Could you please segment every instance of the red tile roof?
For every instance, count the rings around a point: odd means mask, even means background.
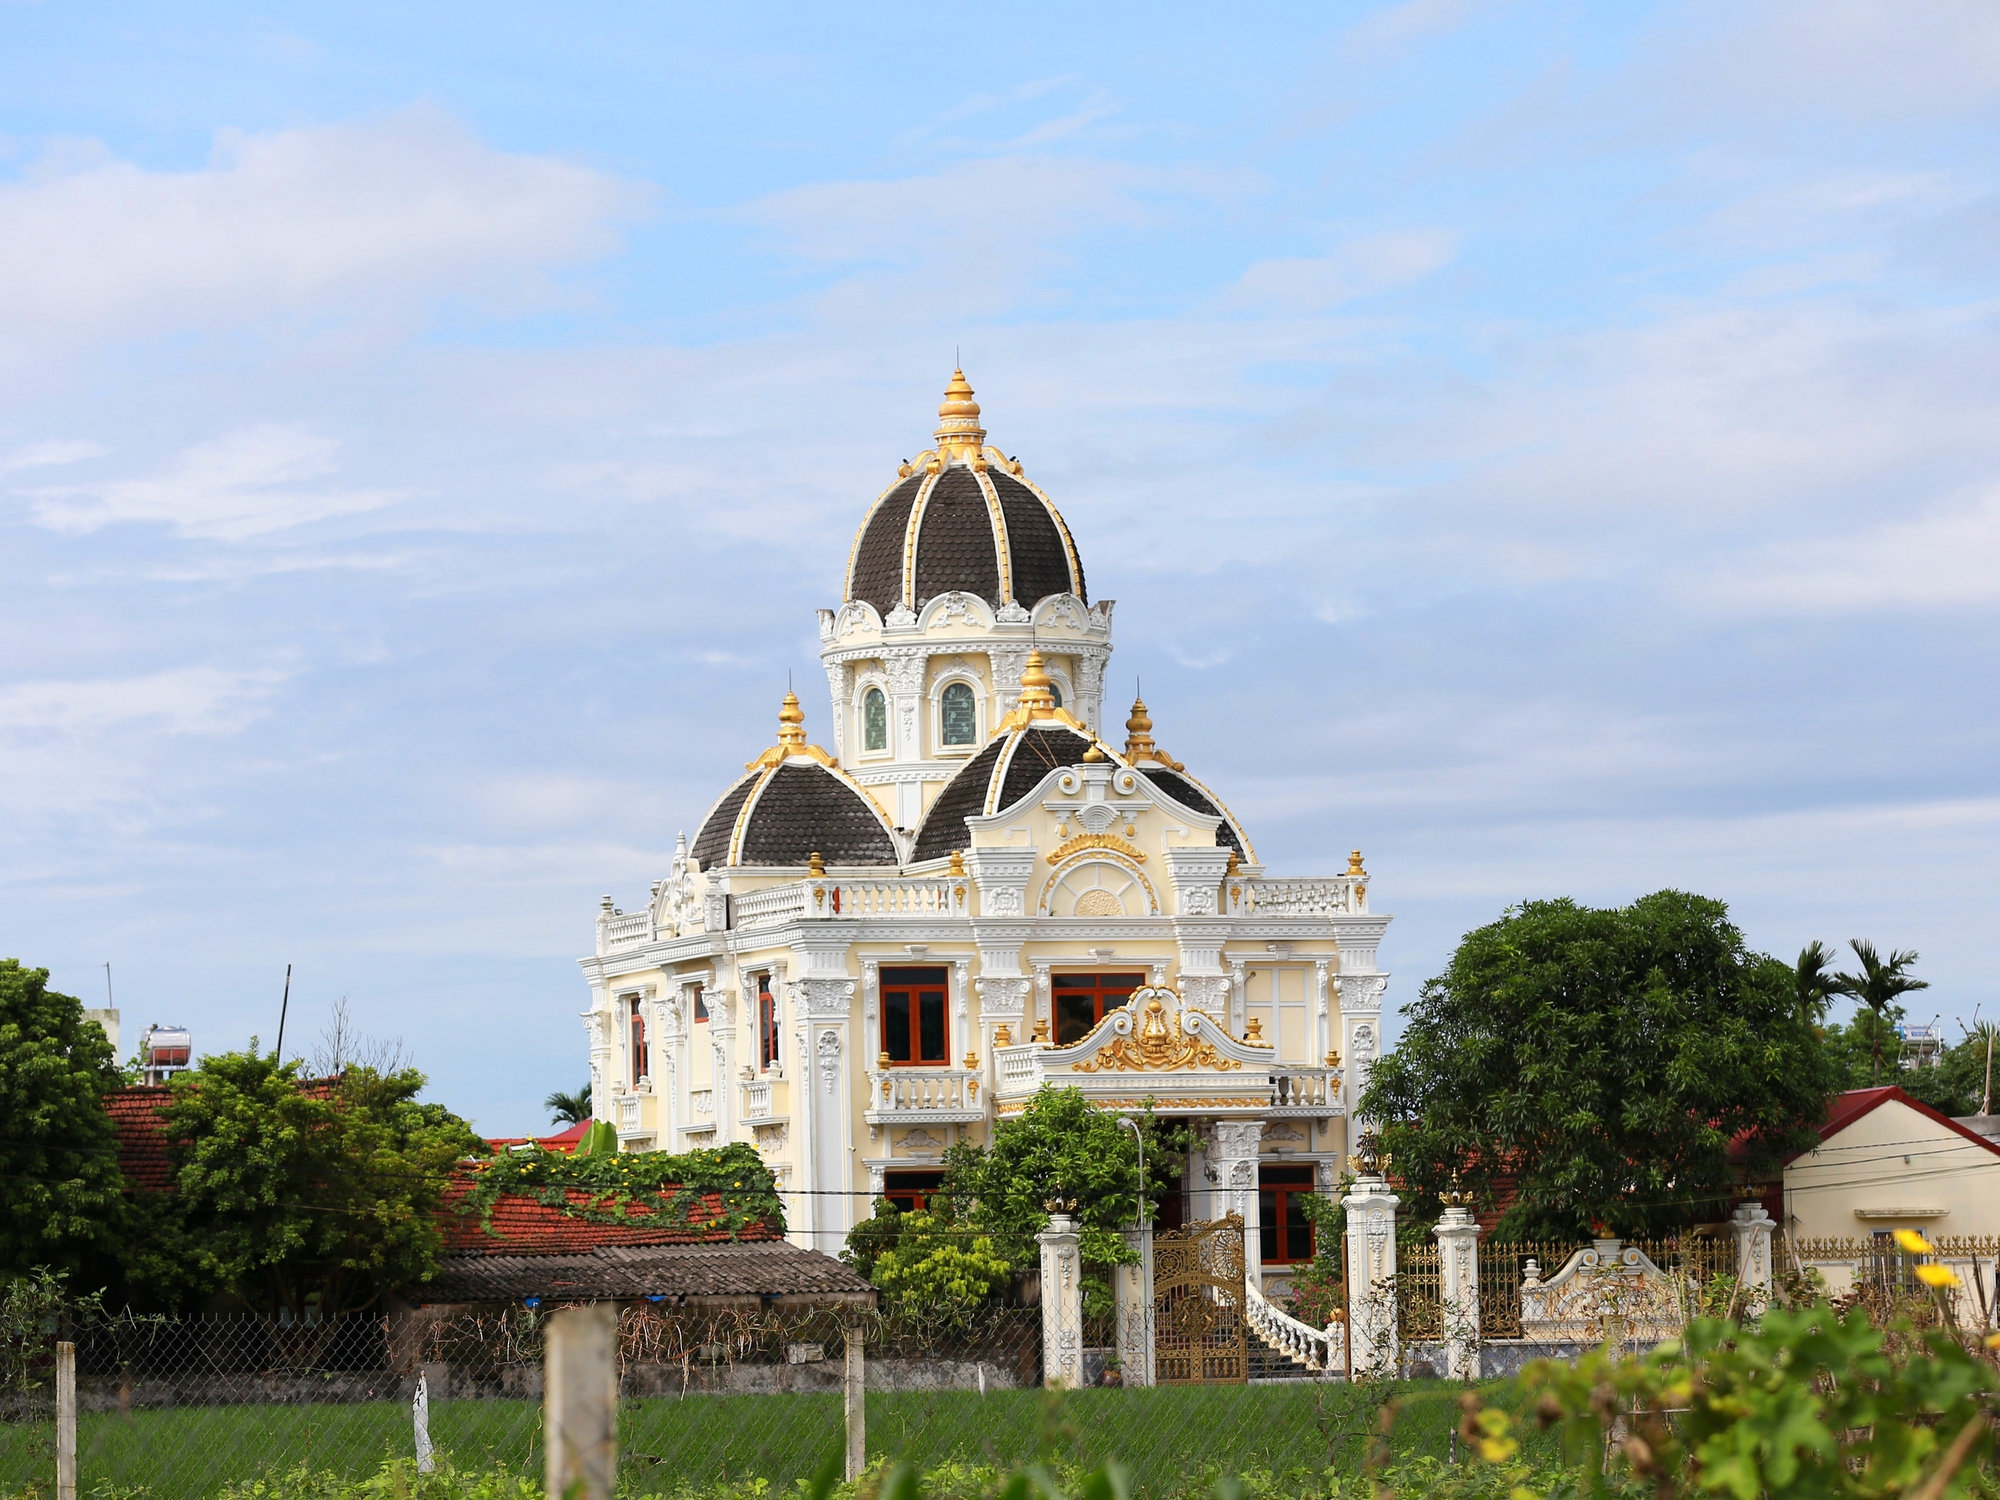
[[[128,1185],[152,1191],[167,1191],[172,1189],[172,1168],[168,1156],[164,1122],[160,1112],[172,1095],[166,1086],[136,1086],[123,1088],[106,1096],[105,1103],[115,1131],[121,1169]]]
[[[1827,1122],[1820,1127],[1821,1140],[1826,1141],[1877,1108],[1892,1101],[1899,1102],[1934,1122],[2000,1156],[2000,1145],[1961,1124],[1895,1086],[1883,1086],[1851,1091],[1835,1096]],[[1806,1153],[1796,1153],[1788,1162]]]
[[[505,1255],[582,1253],[602,1247],[711,1243],[735,1240],[766,1241],[782,1238],[775,1230],[763,1223],[742,1227],[733,1234],[726,1224],[713,1223],[723,1215],[721,1198],[709,1194],[692,1212],[692,1226],[668,1228],[650,1224],[623,1225],[594,1222],[522,1194],[502,1194],[495,1203],[488,1228],[476,1214],[453,1214],[446,1230],[446,1251],[448,1255],[475,1254]],[[580,1207],[590,1204],[592,1195],[572,1188],[567,1195],[569,1203]],[[454,1205],[463,1198],[469,1184],[455,1188],[450,1200]],[[635,1204],[629,1211],[636,1216],[645,1212]]]
[[[592,1121],[586,1120],[572,1125],[557,1134],[540,1137],[489,1138],[487,1143],[497,1151],[510,1147],[532,1143],[552,1151],[562,1151],[572,1154]]]

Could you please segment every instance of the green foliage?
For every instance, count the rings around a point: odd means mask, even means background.
[[[426,1080],[414,1068],[383,1074],[358,1066],[333,1080],[301,1081],[298,1062],[283,1063],[254,1049],[212,1056],[174,1079],[163,1117],[174,1175],[172,1193],[147,1195],[151,1229],[132,1250],[133,1278],[175,1301],[209,1290],[232,1291],[261,1315],[304,1323],[310,1306],[323,1323],[371,1305],[387,1290],[420,1282],[436,1272],[443,1249],[438,1217],[456,1162],[486,1149],[465,1123],[440,1106],[417,1102]]]
[[[544,1101],[545,1107],[550,1109],[554,1123],[572,1125],[581,1123],[592,1118],[591,1084],[587,1079],[583,1086],[572,1094],[558,1090],[551,1092]]]
[[[222,1487],[216,1492],[217,1500],[542,1500],[542,1478],[531,1470],[513,1468],[502,1461],[485,1467],[460,1468],[445,1458],[431,1474],[418,1473],[414,1459],[394,1459],[384,1462],[375,1473],[358,1478],[301,1464],[282,1474]]]
[[[1859,973],[1837,973],[1832,983],[1836,992],[1852,996],[1874,1014],[1878,1022],[1888,1022],[1891,1009],[1900,1014],[1900,996],[1929,987],[1928,982],[1916,979],[1907,972],[1920,958],[1914,950],[1897,950],[1882,958],[1871,941],[1853,938],[1849,945],[1858,959]],[[1870,1085],[1881,1083],[1883,1056],[1888,1051],[1893,1068],[1895,1053],[1885,1046],[1884,1027],[1878,1024],[1870,1034],[1875,1038],[1871,1056]]]
[[[609,1122],[592,1120],[575,1147],[574,1155],[578,1157],[610,1156],[618,1153],[618,1142],[615,1130]]]
[[[64,1317],[101,1317],[101,1292],[78,1298],[72,1297],[66,1284],[67,1273],[40,1270],[0,1280],[0,1393],[21,1394],[44,1385],[53,1376],[47,1361],[47,1341]]]
[[[48,972],[0,959],[0,1179],[6,1186],[0,1201],[0,1274],[22,1276],[41,1266],[79,1272],[119,1245],[124,1214],[123,1187],[112,1126],[102,1100],[123,1081],[103,1028],[85,1019],[80,1000],[47,989]]]
[[[1919,1491],[1929,1500],[1992,1494],[1993,1402],[2000,1385],[1995,1369],[1940,1332],[1924,1336],[1919,1358],[1892,1359],[1886,1338],[1859,1308],[1842,1318],[1824,1303],[1796,1312],[1772,1309],[1756,1327],[1711,1320],[1691,1322],[1684,1341],[1668,1343],[1643,1358],[1621,1359],[1601,1350],[1574,1364],[1539,1360],[1523,1374],[1540,1425],[1560,1429],[1567,1461],[1595,1495],[1642,1483],[1660,1497],[1716,1495],[1738,1500],[1869,1500]],[[1498,1410],[1468,1410],[1466,1430],[1484,1460],[1510,1463],[1519,1449],[1512,1420]]]
[[[782,1233],[785,1218],[772,1173],[753,1146],[739,1142],[720,1148],[684,1152],[568,1154],[535,1146],[503,1153],[482,1166],[459,1207],[489,1223],[493,1206],[503,1194],[521,1194],[590,1222],[684,1228],[697,1224],[735,1234],[760,1223]],[[586,1195],[581,1202],[571,1201],[572,1192]]]
[[[944,1190],[957,1216],[993,1237],[999,1256],[1016,1264],[1033,1264],[1037,1253],[1032,1237],[1048,1226],[1050,1201],[1075,1202],[1082,1262],[1101,1269],[1137,1259],[1120,1232],[1134,1227],[1139,1201],[1138,1142],[1117,1116],[1093,1107],[1079,1089],[1045,1085],[1018,1115],[1001,1121],[988,1148],[966,1141],[946,1151]],[[1144,1138],[1149,1214],[1171,1184],[1176,1163],[1183,1160],[1191,1138],[1179,1123],[1159,1121],[1148,1107],[1134,1117]]]
[[[875,1257],[869,1277],[887,1296],[911,1311],[946,1315],[968,1312],[1006,1287],[1014,1267],[996,1252],[993,1239],[953,1220],[946,1212],[919,1211],[899,1216],[899,1235]]]
[[[1900,1066],[1901,1039],[1895,1028],[1906,1017],[1902,1007],[1892,1005],[1879,1012],[1860,1008],[1846,1024],[1825,1027],[1825,1043],[1840,1072],[1842,1089],[1858,1089],[1874,1086],[1876,1056],[1897,1061],[1882,1074],[1881,1082],[1902,1088],[1909,1095],[1951,1117],[1977,1113],[1986,1089],[1988,1022],[1973,1029],[1956,1044],[1943,1049],[1936,1067],[1906,1069]]]
[[[1599,1231],[1630,1237],[1664,1232],[1702,1213],[1720,1214],[1732,1184],[1731,1142],[1742,1136],[1753,1175],[1774,1172],[1784,1152],[1808,1146],[1838,1078],[1791,967],[1748,950],[1721,902],[1664,890],[1621,909],[1598,911],[1566,899],[1525,903],[1463,938],[1443,974],[1423,985],[1396,1050],[1377,1062],[1357,1113],[1387,1121],[1383,1134],[1418,1220],[1430,1216],[1455,1172],[1470,1186],[1513,1177],[1519,1197],[1498,1226],[1499,1237],[1578,1238]]]

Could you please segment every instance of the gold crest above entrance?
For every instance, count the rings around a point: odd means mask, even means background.
[[[1119,1071],[1171,1071],[1185,1069],[1236,1070],[1242,1063],[1220,1055],[1211,1043],[1183,1029],[1180,1013],[1169,1015],[1159,996],[1174,992],[1160,988],[1144,988],[1133,993],[1134,1002],[1145,996],[1144,1014],[1136,1035],[1118,1036],[1101,1048],[1092,1060],[1075,1064],[1076,1072]],[[1196,1012],[1202,1021],[1210,1020],[1204,1013]]]

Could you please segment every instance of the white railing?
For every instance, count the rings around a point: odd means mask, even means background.
[[[1010,1095],[1022,1092],[1032,1092],[1039,1086],[1041,1071],[1038,1054],[1042,1049],[1034,1045],[1019,1045],[995,1050],[999,1090]]]
[[[715,1112],[715,1098],[713,1089],[698,1089],[690,1091],[690,1103],[691,1113],[696,1116],[713,1116]]]
[[[603,955],[617,949],[650,941],[653,935],[650,910],[634,913],[602,912],[598,919],[598,954]]]
[[[858,917],[893,916],[963,916],[968,910],[969,881],[962,877],[859,882],[843,881],[828,886],[827,916]]]
[[[1232,910],[1271,916],[1324,916],[1366,913],[1365,885],[1347,876],[1317,879],[1256,879],[1226,882],[1226,887],[1242,893],[1228,903]]]
[[[1270,1108],[1274,1114],[1295,1113],[1324,1113],[1337,1108],[1340,1102],[1341,1070],[1334,1068],[1297,1068],[1275,1067],[1271,1079]]]
[[[928,1068],[896,1068],[869,1073],[871,1092],[867,1117],[870,1122],[921,1123],[927,1120],[969,1122],[983,1117],[978,1074],[960,1069]]]
[[[811,902],[808,886],[802,881],[733,894],[731,898],[731,926],[737,928],[753,928],[785,923],[808,915]]]
[[[617,1124],[620,1129],[635,1129],[640,1123],[639,1109],[640,1105],[638,1096],[626,1095],[619,1097],[617,1104],[618,1119]]]
[[[744,1119],[749,1120],[767,1118],[772,1114],[773,1102],[773,1081],[766,1079],[744,1083]]]
[[[1253,1278],[1245,1282],[1246,1320],[1251,1329],[1268,1345],[1312,1373],[1345,1371],[1345,1327],[1339,1322],[1329,1323],[1325,1329],[1316,1329],[1293,1317],[1266,1299]]]

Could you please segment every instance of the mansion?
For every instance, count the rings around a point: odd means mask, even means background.
[[[586,974],[592,1100],[629,1151],[752,1143],[777,1174],[793,1241],[833,1254],[879,1195],[912,1205],[937,1185],[942,1152],[957,1140],[983,1140],[1046,1083],[1079,1088],[1101,1107],[1190,1118],[1202,1139],[1166,1222],[1244,1214],[1248,1256],[1272,1292],[1310,1252],[1310,1228],[1297,1200],[1337,1182],[1356,1092],[1379,1048],[1385,976],[1375,962],[1388,917],[1370,913],[1369,878],[1357,851],[1341,873],[1298,879],[1267,874],[1247,828],[1203,780],[1156,743],[1145,703],[1108,729],[1102,699],[1112,643],[1112,600],[1091,601],[1077,542],[1052,499],[986,437],[971,386],[954,372],[931,447],[903,464],[859,521],[839,607],[818,612],[829,709],[816,744],[797,697],[786,694],[772,742],[719,797],[636,911],[603,900]]]

